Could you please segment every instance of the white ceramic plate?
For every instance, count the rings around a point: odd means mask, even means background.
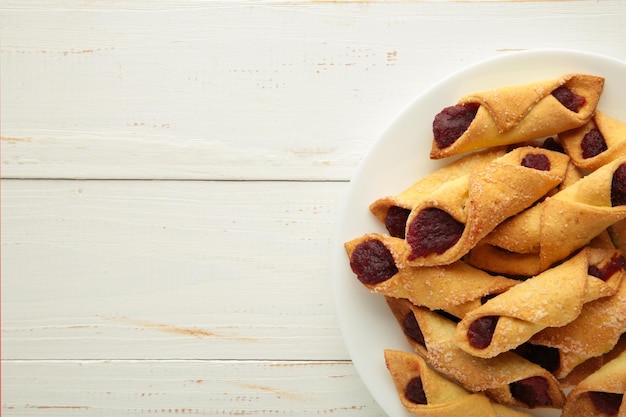
[[[382,296],[371,294],[360,284],[351,269],[342,243],[370,232],[386,232],[385,228],[369,212],[368,206],[378,198],[399,193],[425,175],[450,161],[430,161],[429,156],[432,137],[432,122],[435,115],[444,107],[455,104],[459,98],[466,94],[499,86],[515,84],[556,77],[568,72],[583,72],[605,77],[605,86],[598,108],[610,115],[626,120],[626,63],[592,53],[562,50],[538,50],[510,53],[473,65],[441,81],[412,102],[377,141],[359,166],[351,182],[341,217],[334,249],[333,280],[338,318],[347,349],[360,376],[375,399],[390,417],[410,416],[402,406],[384,363],[383,349],[411,350],[399,326],[388,309]],[[547,417],[560,415],[560,410],[536,409],[530,411],[533,415]]]

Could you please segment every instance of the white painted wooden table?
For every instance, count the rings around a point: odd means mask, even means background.
[[[4,0],[0,2],[2,181],[2,416],[237,415],[293,415],[380,416],[384,414],[363,385],[348,356],[336,320],[331,283],[331,243],[349,181],[363,155],[391,121],[412,100],[439,79],[477,61],[515,51],[538,48],[576,48],[626,60],[626,4],[621,0],[565,1],[433,1],[379,2],[162,0],[158,1]]]

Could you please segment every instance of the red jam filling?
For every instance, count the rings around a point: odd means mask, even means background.
[[[405,237],[406,223],[411,211],[407,209],[396,206],[391,206],[388,211],[385,221],[386,228],[391,236],[394,237],[404,239]]]
[[[589,266],[588,270],[588,274],[592,276],[596,277],[604,281],[606,281],[612,276],[616,273],[623,270],[626,266],[626,260],[623,255],[618,254],[614,254],[611,258],[606,264],[601,267],[594,265]]]
[[[511,395],[517,400],[525,404],[530,408],[546,406],[550,406],[552,403],[548,391],[548,382],[545,378],[538,376],[534,376],[509,384]]]
[[[520,164],[525,167],[543,171],[549,171],[551,168],[551,164],[549,159],[546,155],[542,154],[534,154],[530,153],[525,155]]]
[[[477,349],[484,349],[490,345],[499,317],[500,316],[484,316],[474,321],[469,325],[467,333],[468,343],[473,347]]]
[[[579,95],[575,93],[570,89],[564,86],[562,86],[555,89],[552,94],[561,104],[569,110],[573,112],[578,112],[583,105],[585,104],[586,100],[584,97]]]
[[[616,416],[623,400],[623,394],[617,393],[600,392],[594,391],[590,391],[588,394],[591,401],[594,407],[598,412],[608,416]]]
[[[445,211],[435,208],[427,208],[418,213],[412,221],[409,226],[406,239],[411,248],[411,252],[408,257],[409,261],[419,257],[424,257],[434,253],[441,254],[453,246],[460,238],[463,233],[465,225],[457,221]]]
[[[560,353],[558,349],[552,347],[528,343],[524,343],[515,349],[516,353],[526,359],[540,366],[550,372],[555,372],[560,367]]]
[[[414,341],[424,346],[425,346],[425,340],[422,332],[416,319],[414,314],[411,311],[404,319],[402,325],[405,335],[410,338]]]
[[[433,123],[433,129],[434,139],[437,145],[441,149],[446,148],[452,145],[468,128],[475,117],[480,104],[472,103],[464,105],[456,105],[444,108],[440,113],[435,116]]]
[[[626,205],[626,164],[621,164],[616,170],[613,175],[612,181],[611,194],[611,201],[613,207],[617,206]]]
[[[413,403],[423,405],[428,404],[425,392],[423,388],[422,381],[420,377],[416,377],[411,379],[407,385],[405,391],[405,397]]]
[[[350,259],[350,265],[359,280],[364,284],[371,285],[386,281],[395,275],[398,271],[393,257],[391,253],[383,243],[377,240],[369,240],[363,242],[356,246]]]
[[[606,142],[601,132],[600,132],[596,127],[585,134],[581,142],[582,156],[585,159],[592,158],[600,154],[608,149]]]

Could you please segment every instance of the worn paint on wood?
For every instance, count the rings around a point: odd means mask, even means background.
[[[365,152],[403,108],[438,80],[476,61],[518,50],[548,47],[585,49],[625,59],[626,51],[617,40],[625,38],[626,11],[620,0],[566,2],[321,2],[172,2],[46,2],[45,7],[37,1],[5,2],[0,8],[2,83],[2,166],[4,178],[78,178],[348,180]]]

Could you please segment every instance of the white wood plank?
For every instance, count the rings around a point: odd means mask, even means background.
[[[561,2],[374,2],[216,2],[206,1],[54,2],[34,1],[5,1],[0,7],[2,86],[2,169],[4,178],[348,179],[362,156],[395,116],[416,96],[444,76],[474,62],[514,50],[547,47],[579,48],[626,59],[626,51],[619,39],[626,39],[626,11],[621,0]]]
[[[3,361],[2,390],[2,416],[79,416],[176,415],[236,416],[247,415],[287,415],[291,416],[330,415],[372,417],[384,414],[364,388],[352,365],[348,362],[271,362],[205,361],[31,361],[24,362]]]
[[[312,359],[332,360],[348,358],[337,326],[331,282],[331,255],[329,248],[335,232],[339,205],[347,189],[347,183],[319,182],[81,181],[2,180],[2,354],[5,359]]]

